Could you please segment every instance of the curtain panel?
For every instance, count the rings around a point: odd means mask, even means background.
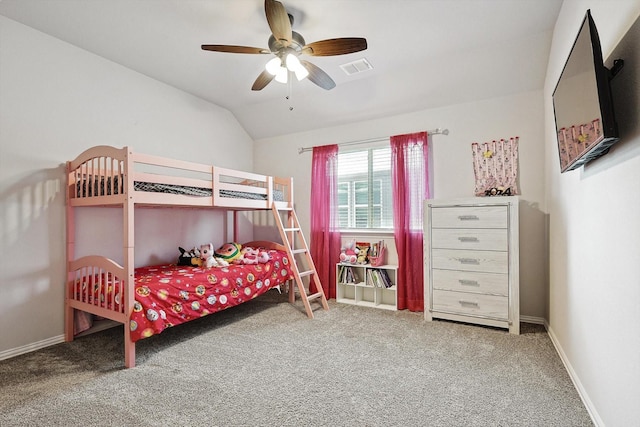
[[[332,145],[318,146],[313,148],[311,187],[311,206],[310,215],[311,225],[310,250],[317,273],[327,298],[336,298],[336,282],[335,267],[338,262],[341,248],[341,235],[338,227],[337,204],[338,160],[338,145]],[[316,291],[313,282],[310,289],[312,293]]]
[[[423,208],[425,199],[430,198],[430,191],[428,167],[428,136],[426,132],[392,136],[390,140],[392,155],[392,168],[394,215],[394,238],[398,254],[398,268],[397,287],[398,309],[406,309],[417,312],[424,311],[424,287],[423,276],[424,272],[423,249]]]

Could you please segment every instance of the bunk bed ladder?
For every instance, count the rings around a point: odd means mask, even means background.
[[[319,300],[324,310],[329,309],[327,300],[319,278],[307,244],[303,234],[296,214],[293,208],[278,208],[274,202],[272,209],[283,243],[287,250],[288,257],[291,262],[297,289],[305,308],[308,318],[314,317],[310,302],[315,300]],[[293,304],[295,301],[295,290],[293,286],[289,286],[289,302]],[[312,282],[316,289],[315,293],[309,294]],[[308,277],[308,288],[306,287],[303,278]],[[286,215],[286,225],[283,221],[283,211]],[[298,259],[305,260],[299,264]],[[307,270],[301,271],[300,266]]]

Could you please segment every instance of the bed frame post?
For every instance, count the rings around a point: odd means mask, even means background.
[[[294,209],[294,192],[293,181],[293,177],[290,177],[289,180],[289,186],[288,184],[289,192],[289,197],[288,201],[289,203],[289,207],[292,209]]]
[[[233,240],[231,241],[237,242],[239,241],[239,237],[238,216],[238,211],[234,210],[232,215],[233,227]]]
[[[124,226],[123,247],[123,255],[125,275],[124,282],[127,295],[123,295],[125,303],[124,307],[127,320],[132,312],[135,297],[134,288],[135,284],[134,277],[134,254],[135,250],[134,231],[134,184],[133,180],[127,180],[125,191],[125,200],[123,204],[123,222]],[[128,320],[124,325],[125,368],[131,368],[135,366],[135,344],[131,339],[131,332]],[[126,177],[133,172],[133,151],[127,146],[124,162],[124,173]]]
[[[75,258],[75,228],[74,209],[71,205],[70,200],[73,189],[70,177],[72,170],[70,162],[66,162],[66,185],[65,189],[66,215],[66,271],[65,296],[65,342],[73,341],[74,337],[74,310],[69,303],[69,299],[73,296],[69,294],[74,291],[68,284],[72,279],[70,269],[70,262]]]

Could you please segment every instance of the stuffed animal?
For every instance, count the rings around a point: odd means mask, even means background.
[[[241,245],[237,243],[233,242],[223,244],[220,248],[216,249],[214,255],[218,258],[225,260],[228,263],[232,263],[241,256],[240,249],[241,251]]]
[[[348,246],[342,248],[341,251],[340,258],[339,256],[341,262],[354,264],[357,262],[358,256],[359,251],[356,245],[355,239],[352,239],[348,245]]]
[[[249,265],[254,264],[264,263],[268,262],[270,258],[268,253],[262,249],[245,246],[240,250],[241,256],[234,261],[234,263],[241,264],[245,264]]]
[[[213,248],[213,244],[209,243],[200,246],[200,257],[203,262],[202,266],[207,268],[216,267],[224,267],[230,264],[225,260],[216,256]]]
[[[200,257],[200,253],[199,249],[195,247],[188,251],[181,247],[178,248],[181,253],[178,259],[177,265],[182,266],[200,266],[203,264],[203,260]]]
[[[360,264],[368,264],[369,260],[368,258],[370,247],[370,243],[366,242],[356,242],[356,247],[358,251],[357,254],[357,263]]]
[[[266,263],[270,261],[271,257],[267,251],[262,248],[258,248],[257,251],[257,255],[258,263]]]

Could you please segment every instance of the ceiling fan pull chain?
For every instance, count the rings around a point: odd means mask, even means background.
[[[287,84],[287,94],[286,99],[288,100],[289,104],[289,111],[293,111],[294,108],[292,102],[292,74],[294,74],[290,71],[288,71],[289,77],[288,75]]]

